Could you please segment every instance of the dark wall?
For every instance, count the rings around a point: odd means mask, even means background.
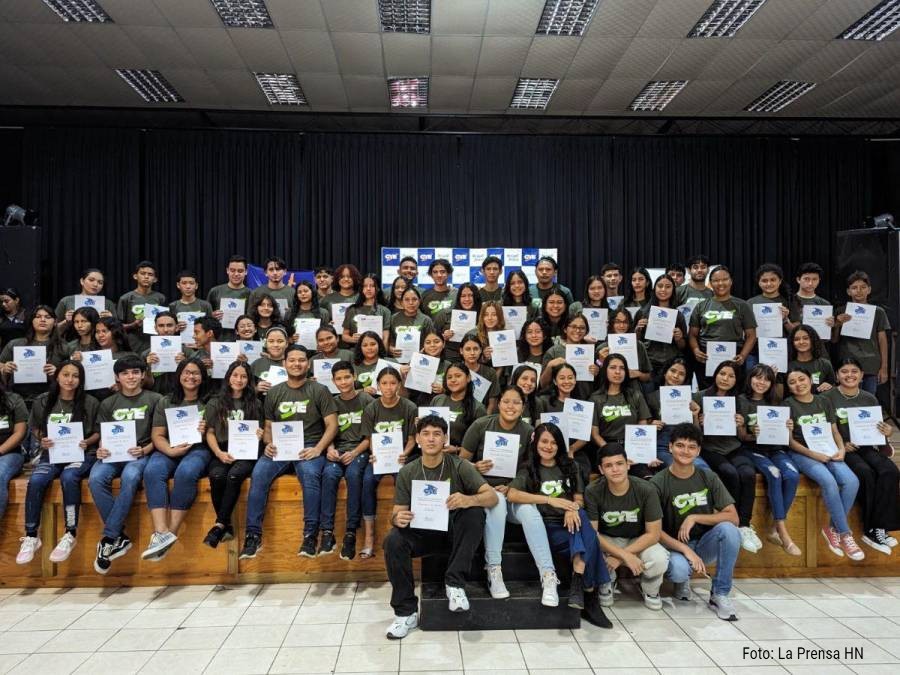
[[[131,287],[131,267],[142,257],[159,263],[164,293],[172,294],[174,274],[185,265],[198,271],[204,288],[221,282],[226,256],[239,251],[257,263],[276,252],[296,267],[352,261],[366,271],[377,271],[380,245],[553,246],[560,250],[561,281],[576,286],[608,260],[659,267],[698,250],[733,267],[739,295],[751,293],[754,266],[770,259],[790,270],[809,258],[830,267],[835,230],[854,227],[878,205],[889,202],[900,166],[894,144],[830,138],[780,139],[717,137],[631,137],[345,134],[301,134],[281,132],[26,129],[22,140],[24,205],[39,210],[44,225],[45,299],[76,291],[80,268],[96,265],[106,270],[110,297]],[[893,179],[879,172],[892,165]]]

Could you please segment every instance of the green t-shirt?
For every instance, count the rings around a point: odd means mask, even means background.
[[[859,407],[880,407],[881,405],[877,398],[869,392],[860,389],[857,395],[851,398],[844,395],[838,387],[834,387],[821,395],[826,401],[830,402],[835,412],[835,417],[838,429],[844,442],[850,442],[850,433],[847,409]]]
[[[152,391],[143,390],[135,396],[130,397],[118,392],[101,402],[97,418],[98,422],[127,421],[135,421],[136,442],[142,446],[150,442],[151,429],[156,406],[163,398],[161,394]]]
[[[253,418],[248,417],[244,402],[239,399],[231,399],[231,406],[226,408],[225,401],[222,397],[216,397],[209,400],[205,407],[204,418],[207,422],[208,426],[214,433],[216,440],[221,448],[227,447],[228,439],[228,421],[242,421],[246,419],[256,419],[260,424],[260,428],[263,428],[262,407],[260,403],[257,417]]]
[[[652,340],[642,339],[641,343],[644,347],[653,369],[657,369],[671,361],[674,357],[683,355],[682,349],[681,351],[673,338],[672,343],[665,343]],[[676,322],[676,328],[680,329],[685,339],[688,337],[688,331],[687,324],[682,313],[677,311]],[[641,319],[649,319],[650,313],[656,307],[653,305],[645,305],[640,309],[635,317],[635,323]]]
[[[396,405],[390,408],[385,406],[381,398],[372,400],[363,411],[361,432],[362,436],[370,436],[374,433],[388,433],[400,430],[404,444],[409,437],[415,435],[415,420],[417,416],[417,407],[409,400],[401,397]]]
[[[701,290],[697,290],[692,286],[688,284],[684,284],[675,289],[675,300],[676,306],[680,306],[686,304],[688,300],[693,299],[700,301],[713,297],[713,292],[711,288],[705,287]]]
[[[585,509],[591,521],[598,521],[597,533],[608,536],[635,539],[645,533],[645,523],[662,520],[662,511],[658,491],[644,479],[628,476],[629,488],[625,495],[617,496],[611,492],[605,479],[601,478],[592,482],[584,491]]]
[[[391,313],[388,308],[379,304],[374,305],[363,305],[356,307],[349,307],[344,317],[342,329],[347,330],[351,335],[359,333],[356,320],[356,316],[370,316],[381,315],[383,330],[389,329],[391,321]]]
[[[519,439],[519,449],[518,464],[520,468],[525,458],[530,441],[533,427],[520,419],[511,431],[504,429],[501,425],[498,413],[481,417],[471,424],[463,437],[461,445],[465,450],[473,455],[471,460],[473,463],[483,460],[485,434],[489,431],[517,435]],[[509,483],[511,479],[507,477],[493,476],[486,476],[485,480],[492,486],[504,485]]]
[[[166,394],[155,407],[153,419],[153,427],[164,427],[168,435],[168,420],[166,414],[166,410],[191,406],[197,406],[201,420],[205,419],[206,402],[199,400],[188,401],[186,400],[179,403],[174,403],[172,399],[172,394]],[[205,440],[201,438],[201,444]]]
[[[598,392],[589,399],[594,403],[594,411],[593,426],[597,427],[600,435],[608,442],[624,443],[626,424],[638,424],[640,420],[649,420],[652,414],[642,394],[631,392],[627,398],[623,393],[612,395],[603,392]]]
[[[552,497],[560,497],[572,500],[575,494],[581,494],[585,491],[580,471],[574,471],[574,484],[565,478],[560,467],[556,464],[550,467],[539,465],[539,474],[540,484],[536,490],[529,489],[529,476],[527,467],[521,467],[509,487],[520,491]],[[545,523],[559,525],[563,523],[564,511],[547,504],[537,504],[538,509]]]
[[[784,404],[790,407],[791,417],[794,422],[793,436],[796,441],[805,445],[801,424],[826,423],[832,424],[836,422],[836,415],[834,406],[831,400],[821,395],[814,395],[812,401],[807,403],[801,402],[792,397],[787,399]]]
[[[452,307],[455,300],[456,292],[455,288],[450,287],[444,291],[440,291],[433,289],[426,290],[423,294],[421,300],[422,311],[429,316],[433,317],[442,310],[448,309]]]
[[[422,463],[422,457],[418,458],[402,466],[395,479],[394,504],[409,507],[411,503],[412,480],[442,481],[450,481],[450,494],[458,492],[469,496],[477,494],[485,480],[472,464],[455,455],[443,454],[443,463],[434,469],[426,468]]]
[[[727,455],[741,447],[741,440],[736,436],[724,436],[708,435],[704,434],[702,446],[703,451],[717,453],[715,454]],[[704,396],[712,396],[706,391],[700,391],[692,394],[692,400],[700,406],[702,412]],[[740,412],[738,408],[739,403],[736,399],[735,404],[735,408],[736,414]]]
[[[84,413],[81,419],[73,419],[74,402],[58,399],[50,411],[48,422],[58,423],[82,422],[84,439],[99,431],[99,425],[96,420],[99,407],[99,402],[92,395],[86,395],[84,403]],[[43,426],[43,419],[46,409],[48,393],[44,393],[36,398],[33,403],[29,420],[29,428],[36,429],[41,436],[46,435],[46,430]],[[49,461],[49,451],[41,449],[40,461]],[[97,445],[86,448],[86,453],[95,455]]]
[[[221,304],[223,299],[236,299],[245,301],[245,313],[249,306],[248,300],[251,292],[245,285],[238,289],[233,289],[226,283],[214,287],[208,292],[207,301],[214,311],[222,309]],[[234,336],[234,326],[223,325],[222,341],[231,341]]]
[[[320,307],[328,311],[330,317],[332,304],[353,304],[358,298],[358,293],[354,293],[349,296],[342,295],[339,291],[335,291],[322,298],[319,303]]]
[[[14,358],[14,347],[39,346],[47,346],[47,362],[52,364],[59,368],[69,355],[68,345],[61,341],[56,349],[51,348],[49,340],[36,340],[29,341],[23,337],[8,341],[0,352],[0,363],[12,362]],[[47,383],[13,383],[14,378],[10,376],[8,387],[21,396],[26,401],[26,406],[30,406],[34,399],[41,394],[47,391],[49,384],[49,378]]]
[[[75,310],[75,295],[69,295],[62,298],[58,303],[55,309],[55,314],[57,321],[64,321],[66,312]],[[110,298],[105,297],[104,307],[101,309],[95,306],[94,309],[97,309],[98,313],[102,311],[109,311],[115,319],[117,316],[117,309],[115,303]]]
[[[418,327],[421,333],[433,328],[433,323],[431,319],[420,311],[413,317],[408,317],[403,311],[393,315],[390,321],[390,344],[395,345],[397,341],[397,337],[398,333],[402,333],[404,328],[409,327]]]
[[[638,340],[636,345],[637,349],[638,363],[638,370],[643,373],[649,373],[652,369],[652,365],[646,348],[643,342]],[[595,349],[595,355],[603,349],[609,347],[608,341],[598,342]],[[609,353],[615,353],[615,350],[611,348]]]
[[[885,310],[881,306],[876,306],[872,331],[870,337],[866,339],[845,336],[841,335],[838,344],[838,361],[851,357],[855,358],[861,363],[864,374],[876,374],[881,366],[881,354],[878,343],[878,332],[891,332],[891,327]],[[835,310],[835,315],[846,313],[846,306],[840,306]]]
[[[488,388],[481,397],[481,402],[487,405],[492,398],[499,398],[500,394],[500,388],[499,379],[496,371],[493,367],[479,363],[478,369],[474,370],[470,369],[470,371],[478,375],[488,381],[488,385],[478,384],[473,376],[473,390],[477,399],[479,396],[480,391],[484,391],[484,386]]]
[[[183,312],[202,313],[210,317],[212,313],[212,306],[205,300],[196,298],[192,303],[186,303],[179,299],[169,304],[169,311],[177,318],[178,313]]]
[[[669,468],[651,477],[650,482],[658,490],[663,516],[663,529],[669,536],[677,538],[679,529],[688,515],[709,515],[720,511],[735,502],[718,476],[709,469],[696,467],[690,478],[677,478]],[[695,525],[690,532],[689,540],[697,540],[712,527],[704,525]]]
[[[704,351],[708,341],[733,341],[738,343],[738,348],[744,343],[745,329],[756,329],[755,317],[751,308],[747,302],[738,298],[732,297],[723,302],[710,298],[700,302],[694,309],[690,321],[691,328],[699,328],[699,340],[701,347]]]
[[[375,399],[365,392],[358,392],[352,399],[346,400],[335,394],[334,399],[338,416],[338,432],[334,442],[336,449],[341,453],[354,450],[365,437],[362,431],[363,415],[364,411]]]
[[[560,342],[550,347],[544,354],[541,360],[542,369],[546,370],[550,361],[557,358],[566,358],[566,342]],[[572,397],[581,400],[586,400],[592,395],[595,390],[595,379],[588,381],[576,381],[575,388],[572,393]],[[592,345],[585,344],[584,347],[587,351],[594,349]]]
[[[831,362],[828,358],[818,357],[812,360],[803,362],[795,360],[789,361],[788,371],[798,368],[807,371],[810,375],[814,387],[814,391],[817,391],[819,385],[827,383],[833,386],[836,384],[836,376]]]
[[[463,418],[463,401],[454,401],[449,394],[439,394],[432,398],[430,405],[434,407],[449,407],[451,420],[449,431],[450,437],[450,444],[456,446],[461,445],[466,432],[469,426]],[[474,401],[473,410],[474,418],[472,422],[487,415],[485,406],[478,401]]]
[[[479,294],[483,303],[491,301],[494,302],[502,302],[503,286],[498,284],[497,289],[491,291],[483,287],[479,289]]]
[[[0,444],[5,443],[13,433],[15,425],[19,423],[28,422],[29,418],[28,410],[24,400],[20,395],[13,392],[6,392],[7,407],[10,411],[8,414],[0,416]],[[21,452],[21,448],[18,444],[16,447],[12,448],[9,452]]]
[[[275,422],[288,421],[303,421],[304,442],[306,447],[314,447],[321,439],[325,430],[324,420],[328,415],[337,414],[337,407],[331,394],[325,386],[308,379],[298,388],[292,388],[287,381],[271,388],[267,394],[264,406],[264,420]]]
[[[815,294],[812,298],[804,298],[794,293],[789,306],[790,311],[789,316],[789,320],[793,323],[797,323],[802,321],[803,308],[808,305],[813,306],[831,306],[831,302]]]
[[[246,305],[247,310],[264,294],[268,294],[274,298],[279,305],[284,303],[278,303],[279,300],[283,301],[287,301],[287,307],[290,308],[292,306],[295,295],[295,289],[287,284],[279,289],[268,288],[268,284],[264,284],[253,289],[251,292]],[[286,312],[282,310],[282,317]]]

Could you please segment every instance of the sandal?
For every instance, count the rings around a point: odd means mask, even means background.
[[[360,551],[359,555],[360,559],[370,559],[375,556],[374,551],[374,547],[365,547]]]
[[[802,555],[802,550],[793,542],[788,543],[790,544],[783,545],[783,549],[788,555],[797,556]]]

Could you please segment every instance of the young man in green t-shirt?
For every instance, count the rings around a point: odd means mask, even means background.
[[[469,603],[465,591],[466,576],[483,537],[486,509],[497,504],[497,495],[471,463],[456,455],[446,454],[444,450],[448,429],[447,423],[440,416],[430,415],[419,420],[416,426],[416,441],[422,452],[421,457],[404,465],[396,476],[395,499],[391,520],[393,527],[385,539],[384,544],[386,570],[392,586],[391,605],[396,616],[387,631],[387,639],[401,639],[418,625],[418,600],[416,596],[412,562],[413,558],[449,549],[449,559],[445,577],[446,590],[450,611],[469,611]],[[448,532],[413,527],[412,496],[414,481],[450,482],[450,497],[445,501],[449,514]]]
[[[587,486],[584,494],[585,508],[596,531],[610,571],[611,583],[601,585],[599,594],[601,606],[613,606],[616,569],[624,565],[640,580],[644,603],[649,609],[658,611],[663,608],[659,592],[668,563],[669,553],[659,542],[662,526],[662,511],[657,491],[646,480],[630,475],[624,447],[617,443],[609,443],[600,450],[599,468],[603,477]]]
[[[663,527],[659,541],[671,552],[666,576],[674,583],[674,597],[681,600],[691,600],[690,577],[694,571],[706,575],[706,563],[716,562],[716,568],[711,587],[709,605],[721,620],[737,621],[736,609],[728,596],[732,585],[733,571],[741,545],[737,512],[732,498],[717,475],[708,469],[694,467],[694,459],[699,455],[702,439],[700,430],[691,423],[682,423],[674,426],[668,445],[674,461],[667,469],[655,475],[650,481],[658,490],[663,511]]]

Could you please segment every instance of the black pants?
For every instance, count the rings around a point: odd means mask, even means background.
[[[860,483],[856,501],[862,512],[862,518],[865,530],[875,529],[896,530],[900,529],[900,498],[898,498],[900,473],[893,461],[882,454],[875,447],[859,447],[856,452],[846,452],[844,460],[858,478]]]
[[[750,526],[755,495],[756,471],[755,465],[748,451],[742,447],[726,455],[702,450],[701,456],[721,479],[723,483],[735,501],[740,527]]]
[[[449,532],[394,527],[385,538],[383,544],[386,569],[392,588],[391,604],[396,616],[408,616],[418,611],[418,600],[416,596],[412,562],[413,558],[449,550],[450,555],[445,576],[445,585],[463,588],[473,559],[482,541],[485,521],[485,511],[481,506],[450,511]]]
[[[225,464],[214,456],[208,467],[208,477],[210,482],[211,496],[217,517],[217,522],[227,526],[231,524],[231,517],[240,495],[242,484],[251,474],[256,463],[256,460],[238,460],[230,464]]]

